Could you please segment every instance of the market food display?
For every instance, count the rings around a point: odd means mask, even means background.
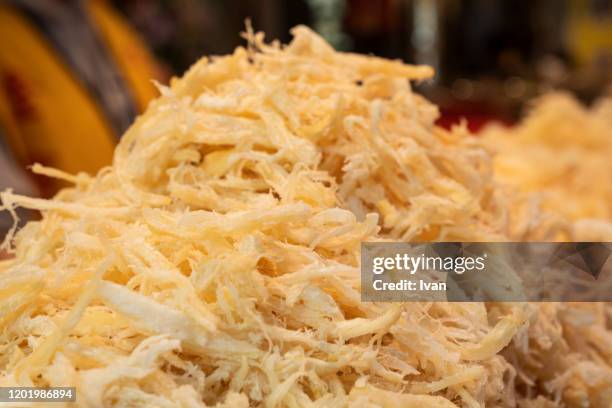
[[[434,303],[372,303],[360,301],[359,246],[362,241],[395,240],[485,241],[573,239],[602,228],[530,199],[530,190],[515,195],[508,176],[497,180],[493,169],[500,165],[483,142],[460,127],[448,132],[435,126],[438,108],[411,90],[410,80],[425,80],[433,74],[430,68],[336,51],[306,27],[296,27],[290,45],[265,44],[262,34],[246,33],[248,45],[227,56],[199,60],[181,79],[175,79],[126,133],[116,151],[113,165],[93,177],[83,174],[74,176],[37,165],[33,171],[74,183],[51,200],[29,198],[6,191],[0,195],[4,209],[11,212],[18,206],[41,210],[43,218],[9,234],[3,245],[16,253],[14,258],[0,263],[0,386],[76,386],[77,406],[242,407],[252,406],[451,407],[551,407],[556,405],[607,407],[612,398],[612,308],[606,304]],[[611,218],[598,206],[588,217]]]

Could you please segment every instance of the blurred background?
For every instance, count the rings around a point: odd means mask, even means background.
[[[268,39],[290,40],[289,29],[298,24],[311,26],[338,49],[400,59],[406,62],[433,65],[437,73],[433,80],[418,85],[416,89],[441,107],[440,125],[449,126],[465,118],[474,132],[493,120],[510,126],[518,120],[530,99],[554,89],[566,89],[588,104],[612,89],[612,0],[240,0],[0,0],[0,35],[4,36],[0,54],[0,190],[12,186],[17,192],[50,197],[62,184],[34,177],[25,170],[27,165],[38,162],[72,172],[93,172],[111,161],[112,149],[131,122],[157,92],[149,79],[165,83],[173,75],[180,75],[202,55],[227,54],[243,42],[239,35],[248,16],[256,30],[266,31]],[[0,214],[0,237],[11,221]]]
[[[612,77],[612,0],[537,0],[527,1],[505,0],[267,0],[227,1],[180,0],[166,1],[133,0],[114,3],[143,36],[169,72],[181,73],[202,54],[227,54],[242,42],[237,32],[243,29],[245,17],[251,17],[255,28],[266,32],[268,38],[278,38],[285,42],[290,40],[289,29],[296,24],[305,24],[313,28],[339,49],[401,59],[408,62],[433,65],[438,73],[434,81],[420,86],[420,91],[442,107],[445,123],[467,115],[473,128],[478,128],[484,120],[497,119],[511,123],[520,115],[524,102],[552,88],[567,88],[588,103],[606,90]]]

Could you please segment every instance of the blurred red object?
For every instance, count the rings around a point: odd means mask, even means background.
[[[462,121],[466,121],[469,130],[473,133],[477,133],[489,124],[495,123],[510,127],[514,125],[515,122],[509,118],[486,107],[480,104],[458,104],[440,108],[441,115],[436,124],[444,128],[449,129],[456,125],[459,125]]]

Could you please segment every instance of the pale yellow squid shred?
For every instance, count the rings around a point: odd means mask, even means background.
[[[585,241],[612,241],[612,99],[602,99],[590,111],[567,94],[553,93],[539,99],[524,122],[520,126],[510,129],[494,126],[485,129],[482,135],[484,144],[494,155],[494,167],[496,178],[508,186],[521,192],[529,194],[529,199],[540,201],[542,209],[550,214],[555,214],[572,223],[578,239]]]
[[[231,55],[200,60],[182,78],[173,80],[120,140],[112,165],[95,176],[73,176],[37,165],[33,171],[75,183],[51,200],[32,199],[7,191],[1,194],[3,208],[12,212],[18,206],[41,210],[43,220],[28,223],[13,237],[12,231],[3,245],[16,255],[0,265],[0,386],[76,386],[77,403],[53,406],[106,407],[336,407],[545,407],[556,401],[589,401],[595,406],[608,406],[610,391],[610,310],[605,305],[570,306],[464,303],[366,303],[360,301],[359,242],[385,239],[486,241],[574,238],[574,224],[542,216],[520,223],[527,212],[509,199],[494,178],[492,156],[463,128],[450,132],[436,127],[437,108],[411,90],[409,80],[425,80],[433,75],[433,70],[378,58],[335,52],[325,41],[305,27],[295,27],[290,45],[264,44],[262,34],[247,31],[248,48],[239,48]],[[589,344],[569,343],[559,329],[579,330],[567,316],[574,312],[596,320],[588,329]],[[564,353],[568,360],[549,365],[541,357]]]
[[[587,108],[567,94],[553,93],[536,100],[525,120],[516,127],[510,128],[491,126],[485,129],[480,136],[484,147],[492,153],[495,178],[508,192],[517,208],[538,208],[538,213],[533,217],[519,221],[517,225],[534,224],[541,221],[565,224],[559,229],[570,233],[560,238],[566,240],[612,242],[612,99],[608,97]],[[530,325],[521,333],[504,353],[517,369],[520,381],[531,387],[537,384],[554,397],[549,400],[531,391],[532,399],[524,402],[525,407],[553,407],[562,403],[570,407],[612,407],[612,305],[608,303],[549,303],[539,305]]]

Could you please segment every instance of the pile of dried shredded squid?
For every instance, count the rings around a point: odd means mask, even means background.
[[[37,165],[33,171],[73,183],[51,200],[29,198],[6,191],[0,194],[5,211],[23,207],[41,210],[43,218],[9,234],[3,245],[16,256],[0,264],[0,386],[76,386],[78,407],[341,407],[552,407],[557,405],[607,407],[612,399],[612,308],[602,304],[365,303],[360,301],[359,247],[362,240],[449,240],[480,241],[578,239],[577,221],[529,199],[529,192],[511,193],[515,185],[494,179],[494,160],[483,144],[462,128],[447,131],[436,127],[437,108],[411,90],[410,81],[430,78],[433,70],[378,58],[336,52],[322,39],[304,27],[296,27],[290,45],[264,44],[263,35],[247,31],[248,48],[239,48],[231,55],[200,60],[180,79],[175,79],[126,133],[116,151],[113,165],[93,177],[83,174],[74,176]],[[591,215],[611,217],[597,206]]]

